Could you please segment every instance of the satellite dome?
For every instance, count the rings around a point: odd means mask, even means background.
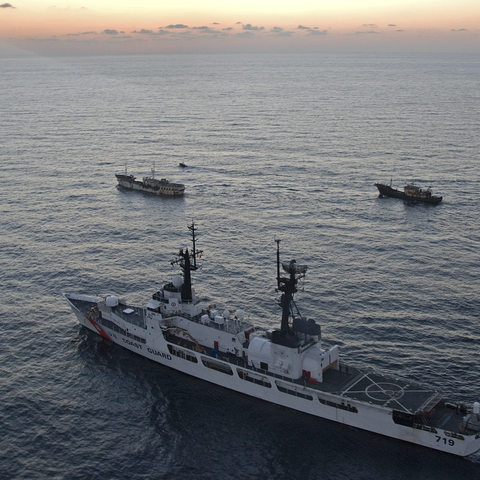
[[[118,298],[115,296],[110,296],[106,297],[106,306],[110,307],[114,307],[118,305]]]
[[[182,276],[178,275],[175,275],[172,280],[172,284],[173,284],[175,288],[179,289],[182,286],[183,282]]]

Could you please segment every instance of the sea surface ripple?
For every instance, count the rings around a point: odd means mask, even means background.
[[[253,479],[479,479],[478,457],[457,458],[318,419],[237,394],[172,371],[111,344],[80,326],[60,294],[66,292],[99,295],[115,294],[142,303],[177,271],[169,263],[188,240],[187,223],[198,223],[202,269],[193,275],[197,292],[204,301],[244,310],[254,323],[267,328],[279,325],[280,314],[275,291],[275,239],[281,239],[282,256],[310,267],[296,300],[305,315],[321,322],[324,344],[340,344],[343,362],[393,375],[411,378],[441,390],[452,401],[480,402],[480,326],[479,309],[480,219],[479,196],[480,59],[474,55],[184,55],[57,58],[2,58],[0,101],[2,185],[0,192],[1,244],[0,425],[0,477],[11,479]],[[138,177],[149,175],[154,164],[157,176],[186,184],[184,198],[161,198],[117,188],[114,174],[125,169]],[[379,198],[374,182],[392,182],[398,188],[410,180],[445,197],[439,206],[411,205],[395,199]],[[190,167],[179,169],[180,160]]]

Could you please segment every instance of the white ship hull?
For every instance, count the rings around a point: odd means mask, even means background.
[[[204,354],[167,342],[162,334],[147,336],[144,343],[100,325],[85,315],[71,302],[70,298],[92,302],[95,298],[64,294],[81,324],[100,335],[125,348],[158,363],[203,380],[250,396],[328,420],[455,455],[467,456],[480,450],[480,435],[463,435],[436,427],[414,428],[396,424],[392,419],[392,409],[347,397],[334,395],[306,386],[295,385],[286,380],[256,373],[239,365],[234,365],[221,359],[221,354],[214,359]],[[322,403],[321,400],[336,404],[345,403],[354,411],[346,410]],[[287,386],[297,391],[297,396],[284,392]],[[172,354],[172,349],[180,354],[184,353],[188,359]],[[259,383],[246,380],[247,376],[256,379]],[[153,329],[153,325],[147,325],[147,331]],[[220,372],[217,367],[224,368]],[[457,414],[453,410],[451,415]]]
[[[480,450],[480,403],[476,402],[471,410],[462,404],[453,405],[442,400],[437,392],[416,383],[371,372],[365,373],[340,363],[337,345],[323,350],[321,343],[321,329],[318,323],[301,315],[293,298],[299,280],[305,276],[307,265],[297,265],[295,260],[280,263],[279,239],[277,242],[277,282],[282,312],[280,328],[265,331],[254,327],[240,310],[225,309],[222,313],[213,305],[203,307],[197,299],[191,280],[191,272],[197,270],[196,258],[203,252],[196,250],[195,224],[191,224],[193,252],[181,249],[175,262],[182,268],[183,276],[177,275],[151,298],[144,307],[129,305],[112,295],[103,299],[79,295],[64,294],[81,324],[116,344],[156,362],[214,384],[260,399],[325,419],[455,455],[467,456]],[[282,276],[280,265],[286,274]]]

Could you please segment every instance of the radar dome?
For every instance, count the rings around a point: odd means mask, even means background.
[[[118,305],[118,298],[115,296],[110,296],[106,297],[106,306],[110,307],[114,307]]]
[[[182,286],[183,280],[181,276],[179,275],[175,275],[172,280],[172,285],[173,283],[174,287],[178,289],[179,288]]]
[[[238,310],[237,313],[237,318],[242,321],[244,318],[244,311],[242,310]]]

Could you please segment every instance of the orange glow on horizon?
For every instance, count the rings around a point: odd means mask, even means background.
[[[83,0],[79,9],[59,3],[55,6],[44,0],[19,0],[18,5],[0,8],[0,19],[2,26],[0,41],[31,43],[57,38],[57,42],[76,40],[76,48],[83,42],[86,50],[94,37],[97,44],[111,42],[122,43],[126,50],[141,50],[140,43],[149,51],[166,51],[173,46],[176,52],[180,44],[191,50],[201,50],[202,44],[207,49],[220,49],[227,45],[243,45],[257,41],[259,47],[273,45],[275,40],[279,46],[298,45],[346,45],[379,45],[412,44],[412,39],[441,36],[446,45],[464,45],[474,51],[480,51],[480,1],[464,0],[462,6],[450,0],[420,0],[416,2],[395,0],[387,5],[380,1],[342,0],[328,6],[313,0],[298,0],[295,13],[289,13],[293,7],[289,0],[255,2],[251,0],[240,2],[235,0],[228,6],[224,2],[208,0],[202,7],[190,0],[181,0],[166,7],[142,0],[135,3],[109,0]]]

